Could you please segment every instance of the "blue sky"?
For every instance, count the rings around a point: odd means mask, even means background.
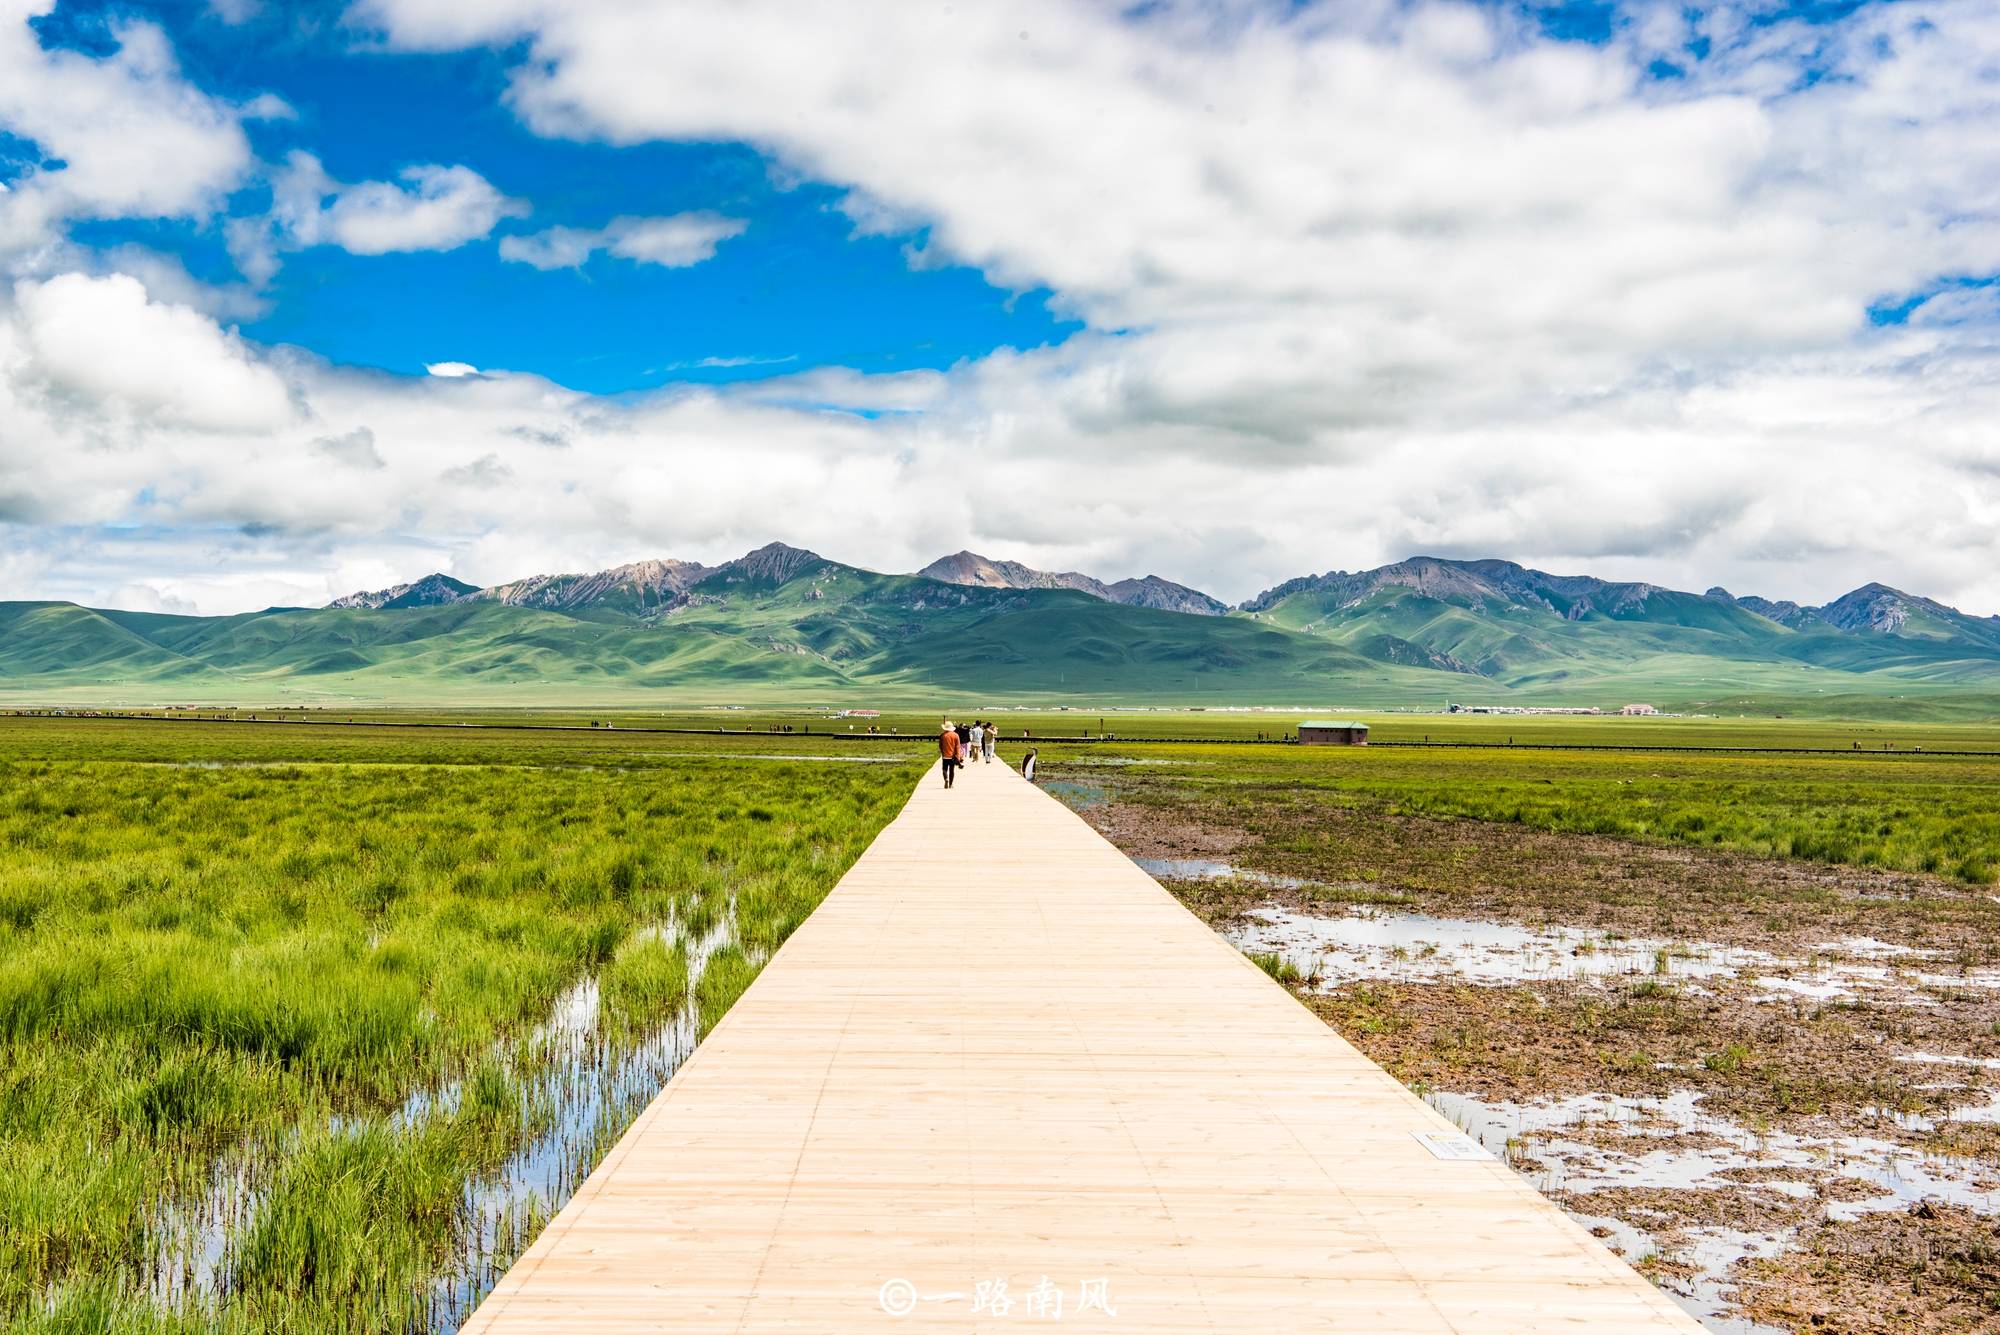
[[[1002,347],[1031,348],[1059,342],[1082,326],[1051,308],[1047,289],[997,289],[975,269],[924,254],[923,228],[864,235],[839,207],[844,189],[797,178],[743,143],[609,145],[539,137],[526,130],[501,102],[518,50],[407,54],[369,45],[332,5],[268,5],[231,24],[198,0],[159,4],[65,2],[37,25],[44,44],[97,53],[113,48],[112,25],[138,13],[166,28],[190,78],[210,93],[243,99],[276,93],[296,115],[247,125],[254,151],[275,162],[297,148],[314,153],[337,181],[386,180],[412,162],[463,164],[533,211],[455,249],[357,256],[330,244],[290,253],[265,293],[268,313],[240,322],[243,334],[263,342],[298,344],[337,362],[412,374],[443,360],[541,374],[567,387],[608,394],[682,381],[726,381],[833,364],[873,373],[944,368]],[[748,224],[707,262],[671,269],[597,253],[577,269],[540,270],[499,260],[498,239],[558,226],[597,228],[619,215],[654,216],[711,210]],[[134,243],[179,255],[197,278],[224,284],[234,277],[219,219],[105,221],[76,228],[76,240],[105,247]],[[226,216],[254,216],[270,206],[270,191],[253,187],[231,196]]]
[[[443,361],[539,373],[565,386],[599,394],[760,377],[832,365],[873,373],[943,368],[1002,349],[1056,345],[1085,326],[1042,285],[1011,291],[928,247],[924,227],[864,232],[841,208],[845,187],[806,179],[744,143],[596,143],[532,134],[504,104],[509,73],[526,55],[521,43],[455,52],[399,52],[372,40],[339,3],[253,4],[232,22],[206,0],[147,3],[65,0],[34,24],[44,46],[101,55],[116,48],[116,24],[138,16],[165,29],[191,81],[219,97],[280,96],[294,114],[246,124],[254,151],[274,163],[296,149],[312,152],[338,181],[386,180],[412,162],[463,164],[532,211],[453,249],[357,256],[331,244],[293,252],[262,293],[264,312],[239,322],[243,334],[263,342],[297,344],[339,363],[411,374]],[[499,239],[554,227],[597,228],[619,215],[655,216],[711,210],[747,224],[707,262],[671,270],[598,252],[579,267],[544,271],[500,261]],[[269,209],[270,191],[254,186],[234,193],[220,218],[85,223],[72,231],[76,241],[103,247],[135,244],[178,255],[195,277],[222,285],[235,277],[221,224]],[[1556,40],[1604,45],[1621,29],[1620,5],[1582,0],[1525,7],[1527,21]],[[1858,7],[1847,2],[1768,5],[1752,21],[1765,26],[1799,15],[1828,22]],[[1650,65],[1654,78],[1671,79],[1706,49],[1701,37]],[[0,138],[0,163],[34,161],[31,143]],[[1884,310],[1913,308],[1919,295],[1886,294]]]
[[[1822,602],[1871,579],[2000,612],[2000,4],[1993,0],[1468,3],[1463,0],[1063,0],[852,6],[797,0],[664,7],[614,0],[0,0],[0,594],[202,612],[310,602],[440,569],[476,584],[663,556],[715,562],[778,538],[878,569],[912,569],[957,548],[1110,579],[1154,573],[1236,600],[1295,575],[1432,553],[1507,557],[1549,569]]]

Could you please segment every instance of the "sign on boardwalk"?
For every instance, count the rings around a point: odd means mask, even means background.
[[[1494,1158],[1484,1147],[1464,1133],[1453,1131],[1420,1130],[1412,1133],[1414,1138],[1438,1159],[1458,1161],[1490,1161]]]

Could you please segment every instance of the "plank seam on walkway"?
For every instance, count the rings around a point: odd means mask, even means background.
[[[1088,1034],[1078,1022],[1062,981],[1059,977],[1055,982],[1064,1000],[1072,1025],[1084,1039],[1084,1050],[1091,1058],[1093,1077],[1109,1096],[1108,1083],[1089,1043]],[[1173,1218],[1171,1207],[1151,1169],[1147,1165],[1146,1176],[1154,1200],[1173,1232],[1176,1246],[1185,1245],[1186,1239]],[[1140,1153],[1139,1142],[1126,1119],[1123,1108],[1113,1103],[1121,1129],[1136,1154]],[[1194,1288],[1205,1318],[1213,1325],[1213,1314],[1208,1310],[1207,1298],[1198,1276],[1194,1276]],[[1053,934],[1054,925],[1048,921],[1046,901],[1037,903],[1046,930]]]
[[[828,1078],[846,1037],[848,1025],[844,1023],[819,1080],[812,1113],[806,1125],[806,1133],[793,1160],[793,1170],[787,1182],[786,1190],[770,1233],[773,1243],[782,1229],[785,1213],[797,1188],[798,1171],[802,1167],[813,1127],[824,1103]],[[770,1253],[769,1246],[759,1260],[756,1276],[745,1295],[743,1310],[736,1327],[737,1332],[743,1331],[749,1319],[756,1291],[763,1279]],[[851,1022],[859,1000],[851,997],[847,1009],[847,1022]]]

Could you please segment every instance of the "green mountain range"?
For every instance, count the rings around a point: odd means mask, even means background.
[[[717,567],[660,559],[588,574],[542,576],[483,589],[438,573],[389,589],[352,594],[326,606],[204,618],[90,609],[63,602],[0,602],[0,696],[15,701],[322,703],[916,702],[944,695],[999,702],[1346,704],[1358,708],[1440,704],[1654,706],[1732,712],[1743,706],[1821,713],[2000,716],[2000,618],[1979,618],[1875,584],[1820,607],[1543,573],[1506,562],[1418,558],[1370,571],[1309,576],[1282,584],[1235,608],[1157,577],[1106,582],[958,553],[915,575],[877,574],[775,543]]]
[[[1993,682],[2000,659],[2000,618],[1974,618],[1935,602],[1873,583],[1820,608],[1735,597],[1719,587],[1698,595],[1641,583],[1617,583],[1584,576],[1555,576],[1498,560],[1460,561],[1417,558],[1374,570],[1309,577],[1287,582],[1243,604],[1239,612],[1265,622],[1332,639],[1383,661],[1407,661],[1498,681],[1518,690],[1634,674],[1644,681],[1664,671],[1701,674],[1722,663],[1833,669],[1852,674],[1890,673],[1902,678]]]

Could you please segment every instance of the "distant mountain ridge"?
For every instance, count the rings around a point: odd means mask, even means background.
[[[1979,657],[2000,653],[2000,617],[1977,617],[1879,583],[1870,583],[1822,606],[1733,594],[1717,586],[1698,596],[1649,583],[1552,574],[1500,559],[1459,560],[1421,556],[1369,570],[1302,576],[1275,586],[1233,608],[1209,595],[1153,575],[1108,583],[1082,572],[1048,572],[967,550],[930,562],[912,578],[962,588],[1002,591],[1070,591],[1116,605],[1207,616],[1245,615],[1338,640],[1374,661],[1501,679],[1525,656],[1561,657],[1571,633],[1521,622],[1543,617],[1570,624],[1604,621],[1670,626],[1742,642],[1756,642],[1781,629],[1812,639],[1828,635],[1906,641],[1911,651],[1960,649]],[[394,610],[483,600],[585,616],[663,617],[732,589],[780,585],[820,565],[853,571],[805,549],[773,543],[717,566],[675,559],[646,560],[592,573],[535,576],[483,589],[438,572],[388,589],[351,593],[328,604],[329,609]],[[1485,629],[1473,635],[1460,616],[1419,616],[1429,607],[1458,609]]]
[[[629,564],[594,573],[538,576],[474,591],[466,596],[513,605],[563,610],[609,604],[631,612],[669,607],[694,584],[714,573],[713,567],[672,559],[653,559]]]
[[[910,575],[879,574],[775,542],[715,567],[674,561],[642,562],[595,574],[538,577],[483,589],[444,576],[342,597],[331,607],[203,617],[88,609],[65,603],[0,603],[0,691],[142,692],[154,699],[514,700],[623,699],[635,693],[696,692],[708,700],[764,695],[825,700],[851,690],[905,698],[935,692],[1150,699],[1308,698],[1339,683],[1395,692],[1419,689],[1422,672],[1379,665],[1341,646],[1234,617],[1179,615],[1106,601],[1078,590],[969,587]]]
[[[328,608],[381,610],[388,608],[441,605],[471,599],[566,611],[608,607],[641,614],[671,610],[681,604],[692,587],[720,574],[728,580],[757,579],[781,583],[809,563],[825,559],[805,550],[775,542],[718,567],[674,559],[651,559],[588,574],[539,575],[484,589],[439,573],[389,589],[351,593],[326,604]],[[1151,575],[1108,583],[1078,572],[1046,573],[1012,561],[992,560],[966,550],[928,564],[916,577],[962,586],[1001,589],[1070,589],[1116,604],[1203,615],[1225,615],[1231,608],[1203,592]]]
[[[1361,572],[1332,571],[1290,579],[1232,607],[1205,593],[1154,575],[1108,582],[1080,572],[1048,572],[964,550],[933,561],[914,577],[964,587],[1019,590],[1072,590],[1115,604],[1202,615],[1262,614],[1305,597],[1331,616],[1392,591],[1494,610],[1510,608],[1538,611],[1573,621],[1594,617],[1657,621],[1665,608],[1698,622],[1697,603],[1738,609],[1794,631],[1827,628],[1849,632],[1936,639],[1965,638],[2000,651],[2000,617],[1974,617],[1931,599],[1873,582],[1819,607],[1755,596],[1737,597],[1717,586],[1698,596],[1647,583],[1550,574],[1500,559],[1456,560],[1420,556]],[[438,572],[382,590],[355,592],[327,603],[329,609],[389,610],[479,600],[565,611],[606,608],[642,616],[683,606],[691,589],[713,578],[782,583],[823,556],[781,543],[772,543],[717,567],[676,559],[650,559],[592,573],[541,575],[483,588]],[[1395,662],[1425,659],[1397,648]]]
[[[1940,674],[1963,673],[2000,656],[2000,617],[1973,617],[1932,600],[1872,583],[1819,607],[1755,597],[1737,598],[1719,587],[1697,595],[1648,583],[1552,574],[1505,561],[1417,557],[1364,572],[1336,571],[1289,580],[1241,604],[1239,611],[1296,630],[1335,639],[1378,661],[1417,664],[1518,684],[1556,684],[1586,672],[1619,670],[1666,655],[1794,663],[1852,671],[1907,669]]]
[[[1573,620],[1595,613],[1611,617],[1640,604],[1653,595],[1672,592],[1648,583],[1618,583],[1587,576],[1556,576],[1498,559],[1459,561],[1427,557],[1417,557],[1375,569],[1351,573],[1339,571],[1291,580],[1242,603],[1239,611],[1262,612],[1287,598],[1309,590],[1349,606],[1388,588],[1403,588],[1421,596],[1537,608]]]
[[[1499,559],[1459,560],[1415,556],[1387,566],[1353,573],[1337,571],[1291,579],[1239,604],[1237,611],[1260,612],[1306,590],[1333,595],[1351,606],[1388,587],[1402,587],[1427,597],[1468,599],[1538,608],[1573,620],[1592,615],[1627,616],[1657,596],[1680,602],[1695,596],[1648,583],[1607,581],[1596,577],[1554,575]],[[1897,634],[1935,622],[1995,635],[2000,646],[2000,616],[1976,617],[1933,600],[1872,582],[1820,607],[1750,596],[1738,598],[1718,585],[1701,596],[1711,602],[1740,608],[1782,625],[1825,624],[1842,630]]]
[[[718,565],[660,558],[589,573],[535,576],[483,589],[443,573],[337,599],[328,607],[204,617],[93,609],[57,602],[0,603],[0,692],[19,698],[58,690],[74,698],[544,701],[644,697],[833,699],[848,691],[905,699],[971,692],[982,698],[1439,706],[1445,700],[1616,705],[1635,700],[1700,709],[1741,704],[1746,696],[1795,702],[1953,700],[1952,709],[2000,717],[2000,618],[1969,616],[1936,601],[1872,583],[1819,607],[1542,572],[1505,561],[1420,557],[1367,571],[1300,576],[1233,608],[1163,578],[1105,581],[959,553],[912,575],[875,573],[775,542]]]
[[[1810,612],[1832,625],[1844,630],[1911,636],[1947,637],[1969,633],[2000,650],[2000,616],[1974,617],[1926,597],[1912,595],[1878,583],[1870,583]]]
[[[1021,589],[1069,588],[1117,604],[1203,615],[1223,615],[1230,610],[1227,604],[1202,592],[1152,575],[1108,583],[1079,572],[1043,572],[1012,561],[994,560],[967,550],[934,561],[916,573],[921,577],[964,586]]]
[[[378,610],[477,601],[568,612],[606,609],[639,616],[671,610],[683,604],[688,589],[716,575],[749,573],[766,578],[820,559],[816,554],[774,543],[717,568],[678,559],[649,559],[591,573],[540,575],[483,588],[439,573],[385,590],[356,592],[330,601],[325,608]]]
[[[1822,606],[1808,606],[1789,601],[1775,601],[1753,596],[1734,598],[1721,587],[1709,589],[1708,597],[1731,602],[1797,630],[1821,623],[1844,631],[1938,638],[1964,636],[2000,647],[2000,616],[1977,617],[1929,598],[1913,595],[1879,583],[1869,583]]]

